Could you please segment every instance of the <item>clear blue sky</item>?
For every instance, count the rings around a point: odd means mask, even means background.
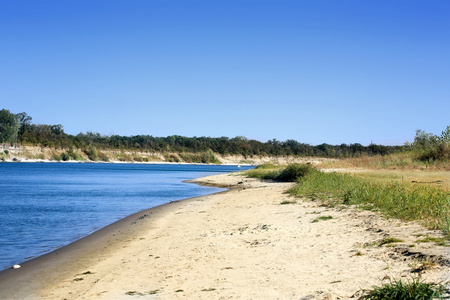
[[[351,143],[396,145],[413,140],[416,128],[439,135],[450,122],[450,0],[421,1],[409,0],[290,0],[63,0],[0,0],[0,106],[14,113],[27,112],[36,124],[62,124],[66,132],[72,134],[89,131],[105,134],[166,136],[170,135],[228,137],[242,136],[263,141],[275,138],[282,141],[292,139],[313,145]]]

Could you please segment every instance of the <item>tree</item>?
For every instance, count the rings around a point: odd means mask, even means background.
[[[9,110],[3,109],[0,112],[0,143],[3,143],[8,142],[13,143],[14,136],[16,128],[16,115],[11,113]]]

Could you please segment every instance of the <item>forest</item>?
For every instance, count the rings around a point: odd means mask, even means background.
[[[65,133],[62,125],[33,124],[31,116],[24,112],[15,114],[3,108],[0,112],[0,144],[6,144],[23,146],[30,145],[45,147],[67,149],[77,148],[87,153],[91,149],[122,149],[155,152],[196,153],[204,153],[210,151],[223,155],[234,155],[239,154],[245,157],[260,156],[283,156],[287,155],[338,158],[354,157],[364,155],[385,155],[410,150],[415,147],[423,150],[423,159],[433,159],[434,151],[424,151],[438,146],[442,141],[450,139],[450,126],[443,132],[442,136],[436,136],[425,132],[421,130],[417,130],[414,143],[400,146],[388,146],[373,144],[365,146],[358,143],[350,144],[332,145],[324,143],[319,145],[311,145],[293,140],[279,141],[275,138],[266,142],[249,139],[242,136],[232,137],[187,137],[176,135],[164,137],[155,137],[151,135],[122,136],[116,135],[103,135],[99,133],[88,132],[75,135]]]

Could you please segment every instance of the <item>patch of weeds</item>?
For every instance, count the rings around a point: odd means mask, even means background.
[[[322,220],[329,220],[334,218],[331,216],[322,216],[320,217],[319,217],[313,220],[312,223],[316,223]]]
[[[438,237],[434,237],[426,236],[425,238],[414,241],[417,243],[426,243],[433,242],[436,244],[434,245],[443,246],[447,246],[449,245],[447,240],[446,238]]]
[[[369,243],[364,243],[363,247],[365,248],[370,247],[375,247],[379,245],[379,242],[373,242]]]
[[[136,295],[143,296],[143,294],[139,292],[135,291],[129,291],[124,294],[132,296]]]
[[[175,291],[176,293],[183,292],[185,291],[181,289]]]
[[[362,252],[358,251],[356,253],[352,255],[352,257],[355,256],[363,256],[364,254]]]
[[[158,289],[156,290],[149,291],[144,293],[136,291],[129,291],[125,293],[126,295],[135,296],[139,296],[152,295],[157,294],[159,290]]]
[[[210,289],[203,289],[200,291],[207,292],[214,291],[217,289],[213,288],[208,288]]]
[[[387,237],[377,243],[379,245],[377,246],[389,245],[395,243],[400,243],[405,241],[403,240],[391,237]]]
[[[441,298],[446,289],[446,285],[434,283],[426,283],[422,282],[418,279],[414,279],[405,283],[400,280],[397,281],[395,280],[388,283],[384,284],[380,287],[375,287],[371,290],[362,290],[365,294],[358,299],[363,300],[400,299],[404,300],[421,299],[428,299]]]
[[[75,282],[85,280],[82,278],[74,278],[73,281]]]
[[[293,204],[297,204],[297,202],[295,201],[284,200],[286,201],[282,201],[280,204],[280,205]]]

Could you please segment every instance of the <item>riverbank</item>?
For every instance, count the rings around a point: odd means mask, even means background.
[[[95,158],[78,149],[71,152],[67,149],[61,148],[56,148],[32,146],[24,146],[9,148],[0,148],[0,162],[85,162],[108,163],[132,163],[155,164],[165,163],[204,164],[241,165],[256,165],[268,163],[282,164],[297,163],[308,163],[319,164],[323,162],[335,161],[333,159],[316,157],[284,156],[273,156],[255,155],[251,156],[235,155],[222,155],[218,153],[209,153],[207,157],[203,157],[206,153],[187,153],[148,151],[138,150],[110,149],[102,149]],[[67,154],[71,153],[71,156]]]
[[[367,289],[388,279],[408,279],[421,274],[423,280],[438,282],[450,280],[449,264],[450,258],[449,248],[428,243],[417,243],[418,236],[432,236],[438,234],[413,223],[406,224],[395,220],[385,220],[372,212],[324,207],[314,202],[296,201],[284,193],[292,184],[286,183],[268,183],[231,174],[196,179],[196,183],[232,188],[226,192],[171,203],[127,217],[75,243],[24,264],[21,268],[0,273],[0,299],[220,299],[318,299],[347,299],[358,294],[359,289]],[[403,241],[393,244],[381,244],[389,236]]]

